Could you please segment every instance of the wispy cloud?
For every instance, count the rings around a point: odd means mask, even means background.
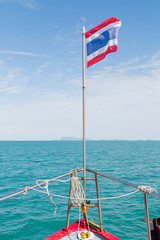
[[[37,57],[41,57],[50,58],[50,56],[46,55],[38,54],[30,52],[26,52],[16,51],[4,50],[0,50],[1,55],[2,54],[17,55],[28,56]]]
[[[25,69],[16,67],[13,68],[9,67],[1,60],[0,63],[0,85],[1,101],[5,95],[7,97],[10,95],[21,94],[25,92],[26,92],[26,85],[25,85],[28,79]]]
[[[15,3],[19,4],[23,7],[33,10],[37,10],[38,9],[42,6],[38,1],[34,0],[0,0],[1,3]]]
[[[88,84],[90,84],[89,89],[93,89],[89,92],[91,93],[93,90],[93,94],[95,94],[95,91],[100,94],[110,89],[112,91],[116,88],[122,84],[125,88],[125,85],[129,87],[133,84],[138,87],[138,85],[143,93],[143,89],[147,88],[147,84],[155,86],[154,85],[153,83],[157,82],[156,81],[160,82],[160,52],[157,52],[154,56],[150,57],[142,57],[131,59],[126,63],[127,62],[120,63],[116,65],[109,65],[106,67],[97,71],[91,71],[89,75],[88,76]],[[140,85],[143,83],[143,88]]]
[[[38,1],[34,0],[15,0],[18,2],[24,7],[34,10],[36,10],[40,8],[41,6],[41,5]]]
[[[84,22],[87,21],[87,18],[83,16],[82,15],[80,19],[82,19],[80,20]]]
[[[87,129],[87,138],[94,139],[113,139],[117,138],[122,139],[159,139],[159,132],[156,130],[159,128],[160,114],[159,110],[160,100],[159,96],[160,88],[160,51],[153,56],[149,57],[145,56],[128,60],[126,63],[122,62],[118,64],[101,67],[90,68],[86,73],[86,107],[87,109],[86,116],[88,124]],[[9,121],[11,128],[11,133],[1,135],[3,140],[5,138],[10,139],[17,135],[17,139],[25,138],[30,139],[50,139],[52,138],[59,139],[63,136],[68,136],[81,137],[81,79],[78,73],[72,71],[69,73],[61,66],[57,69],[52,69],[53,63],[49,61],[46,61],[27,75],[27,69],[16,68],[12,69],[6,66],[2,60],[0,62],[0,87],[2,101],[0,101],[1,109],[0,113],[1,117],[0,122],[4,130],[9,128],[5,122]],[[11,103],[12,96],[16,96],[16,100],[19,105]],[[39,128],[43,134],[39,136]],[[2,97],[6,94],[6,101]],[[19,132],[22,125],[23,132]],[[14,128],[16,132],[12,132]],[[100,70],[93,70],[98,68]]]
[[[53,44],[58,45],[56,44],[60,44],[65,41],[64,38],[64,37],[61,30],[59,30],[57,34],[54,36],[53,40]]]

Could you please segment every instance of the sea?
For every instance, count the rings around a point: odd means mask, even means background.
[[[0,198],[5,196],[22,190],[26,187],[34,186],[37,180],[41,181],[53,178],[69,172],[74,169],[78,169],[83,167],[83,145],[82,141],[0,141]],[[37,188],[42,192],[31,190],[26,193],[0,202],[0,240],[42,240],[53,234],[66,226],[67,211],[70,182],[70,175],[61,179],[63,181],[54,181],[48,185],[48,189],[57,208],[55,217],[54,212],[55,208],[48,196],[45,188]],[[160,194],[160,141],[86,141],[86,167],[94,170],[139,186],[142,185],[152,187]],[[142,222],[145,217],[144,195],[141,191],[135,192],[134,188],[121,184],[109,179],[100,176],[98,177],[99,183],[103,222],[103,228],[121,239],[130,240],[132,239],[143,240],[147,239],[147,233],[146,222]],[[149,214],[150,218],[159,217],[160,213],[160,199],[154,196],[148,195]],[[94,205],[96,202],[96,186],[94,180],[87,182],[87,197]],[[92,219],[99,224],[98,212],[97,208],[89,208],[88,215],[88,219]],[[70,223],[77,221],[80,213],[79,208],[71,208],[71,214]],[[94,174],[86,172],[88,177],[94,177]],[[83,176],[79,172],[78,176]]]

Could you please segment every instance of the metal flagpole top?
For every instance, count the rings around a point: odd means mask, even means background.
[[[82,29],[82,33],[85,34],[85,27],[83,25]]]

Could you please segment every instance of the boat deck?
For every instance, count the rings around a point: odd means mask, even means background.
[[[70,225],[68,230],[65,228],[54,234],[49,237],[48,236],[45,240],[78,240],[78,221]],[[91,239],[96,240],[103,240],[107,239],[108,240],[120,240],[119,238],[105,231],[101,232],[95,231],[97,230],[90,229],[90,231],[94,233],[94,237]],[[86,230],[84,221],[82,218],[80,221],[79,231],[83,231]]]

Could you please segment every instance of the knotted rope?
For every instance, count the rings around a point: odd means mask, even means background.
[[[138,190],[139,190],[145,193],[151,194],[152,192],[156,192],[157,194],[157,191],[153,188],[149,186],[145,186],[141,185],[139,187],[138,185]]]
[[[46,192],[50,200],[54,206],[55,207],[53,215],[55,216],[57,209],[57,207],[55,203],[52,199],[52,197],[50,193],[49,194],[48,184],[48,180],[37,180],[36,182],[39,187],[47,190],[46,191]],[[44,186],[40,186],[39,183],[39,181],[43,182],[42,181],[44,182]],[[33,189],[33,190],[38,191],[44,193],[44,192],[37,189]]]

